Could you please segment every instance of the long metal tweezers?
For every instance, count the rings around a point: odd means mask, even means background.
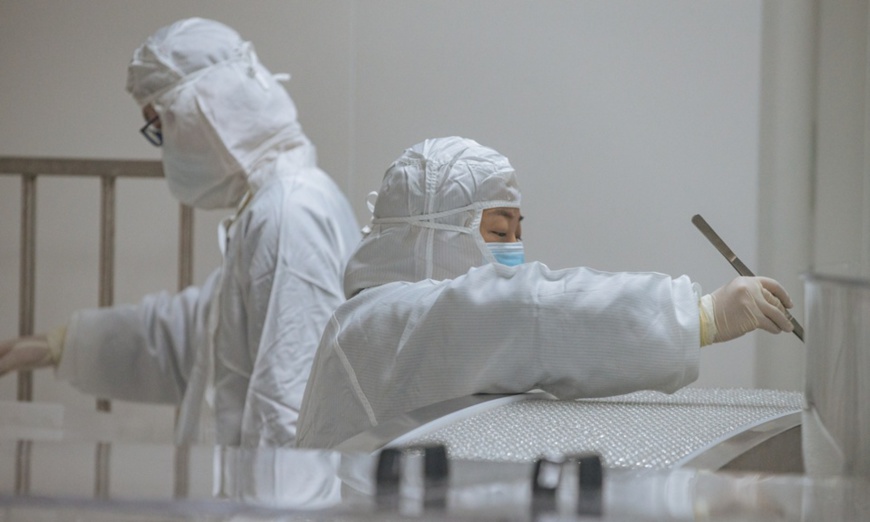
[[[741,276],[747,276],[754,277],[754,273],[740,260],[721,238],[704,219],[701,215],[697,214],[692,217],[692,222],[701,232],[729,262]],[[804,329],[790,313],[786,311],[786,315],[794,328],[793,332],[803,343],[804,339]]]

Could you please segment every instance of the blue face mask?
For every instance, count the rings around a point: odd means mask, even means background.
[[[486,243],[486,244],[496,261],[501,264],[508,266],[515,266],[525,263],[523,242],[504,243],[496,242]]]

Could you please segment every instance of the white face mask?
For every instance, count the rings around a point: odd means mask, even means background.
[[[162,148],[164,172],[172,195],[184,204],[203,209],[234,207],[249,188],[242,168],[226,149],[196,99],[196,91],[190,84],[182,87],[166,108],[155,105],[160,115],[163,144]]]
[[[515,266],[525,263],[523,242],[502,243],[498,242],[485,243],[490,252],[498,263],[508,266]]]

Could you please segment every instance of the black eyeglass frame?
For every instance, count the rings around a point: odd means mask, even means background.
[[[161,147],[163,143],[162,134],[161,130],[153,126],[159,119],[159,115],[147,121],[147,122],[140,130],[144,137],[153,145],[157,147]]]

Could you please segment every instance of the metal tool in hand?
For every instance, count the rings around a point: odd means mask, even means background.
[[[754,277],[755,275],[734,253],[721,238],[704,219],[701,215],[698,214],[692,217],[692,222],[701,232],[731,264],[741,276],[747,276]],[[786,310],[786,316],[794,327],[793,332],[803,343],[804,340],[804,332],[803,328],[791,314]]]

